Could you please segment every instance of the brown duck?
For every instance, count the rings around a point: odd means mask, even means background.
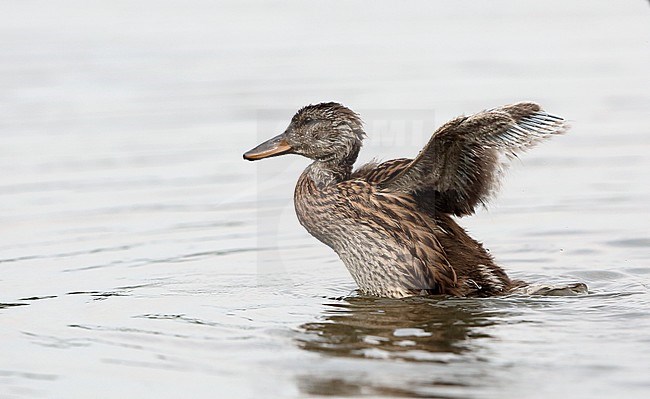
[[[263,143],[243,155],[246,160],[256,160],[284,154],[298,154],[314,160],[299,177],[294,194],[295,209],[299,220],[309,233],[330,247],[339,255],[364,294],[395,298],[417,295],[442,294],[457,296],[487,296],[503,294],[523,283],[511,280],[480,243],[470,237],[453,219],[452,215],[461,217],[472,214],[477,206],[486,202],[497,187],[503,159],[515,157],[544,139],[565,132],[566,126],[563,119],[545,112],[536,103],[522,102],[455,118],[436,130],[428,143],[414,159],[397,159],[379,163],[368,163],[352,171],[365,135],[359,115],[342,105],[332,102],[306,106],[295,114],[285,132]]]

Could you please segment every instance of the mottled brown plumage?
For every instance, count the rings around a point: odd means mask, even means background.
[[[253,160],[289,153],[299,154],[314,160],[299,177],[294,196],[296,212],[301,223],[312,235],[336,251],[363,292],[373,295],[397,298],[425,294],[445,294],[457,296],[488,296],[506,293],[515,286],[480,243],[469,237],[450,215],[462,216],[472,214],[477,206],[485,203],[497,188],[499,174],[504,161],[526,150],[547,137],[564,132],[566,127],[562,118],[546,113],[535,103],[519,103],[456,118],[440,127],[416,158],[366,164],[353,172],[352,167],[358,155],[365,134],[360,119],[356,113],[337,103],[323,103],[305,107],[297,112],[285,132],[244,154],[245,159]]]

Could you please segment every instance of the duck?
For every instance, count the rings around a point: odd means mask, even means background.
[[[536,102],[520,102],[457,117],[440,126],[417,156],[380,162],[373,161],[353,169],[366,135],[360,115],[336,101],[306,105],[295,113],[285,131],[243,154],[245,160],[254,161],[289,154],[301,155],[312,161],[298,178],[294,193],[295,212],[301,225],[314,237],[334,250],[348,270],[362,294],[390,298],[437,295],[460,297],[486,297],[503,295],[526,284],[511,279],[482,243],[470,237],[455,219],[474,214],[478,207],[483,206],[494,196],[508,161],[547,139],[567,132],[567,124],[563,118],[546,112]]]

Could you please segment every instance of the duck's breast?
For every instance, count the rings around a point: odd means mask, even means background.
[[[381,210],[380,203],[369,199],[374,195],[374,188],[362,181],[352,181],[320,188],[311,181],[308,176],[302,175],[298,182],[294,196],[295,208],[299,220],[309,233],[330,247],[338,254],[361,289],[370,294],[392,297],[402,297],[412,295],[422,290],[431,291],[436,289],[436,283],[432,271],[413,249],[412,237],[404,233],[402,222],[396,215]]]

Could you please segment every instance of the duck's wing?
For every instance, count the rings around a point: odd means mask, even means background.
[[[449,121],[438,129],[418,156],[407,164],[401,166],[400,171],[378,183],[380,191],[410,194],[428,202],[433,201],[437,210],[462,216],[472,214],[477,204],[484,204],[497,187],[498,179],[506,158],[513,158],[545,139],[551,136],[563,133],[567,127],[565,121],[560,117],[546,113],[537,103],[523,102],[488,110],[469,116],[462,116]]]

